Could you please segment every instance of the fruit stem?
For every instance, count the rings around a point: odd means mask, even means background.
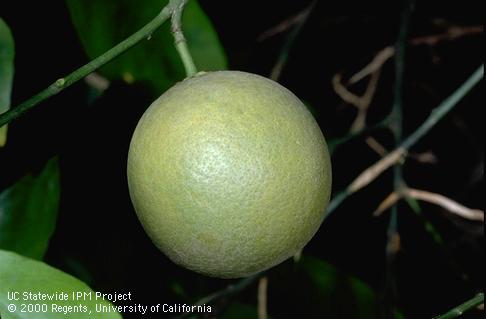
[[[169,4],[172,13],[171,26],[171,30],[174,37],[174,43],[183,63],[186,73],[187,77],[191,77],[197,73],[197,69],[191,56],[189,51],[185,37],[182,31],[182,26],[181,19],[183,10],[188,0],[171,0]]]

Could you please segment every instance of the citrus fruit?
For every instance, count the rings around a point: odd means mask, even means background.
[[[219,71],[200,74],[182,81],[167,91],[148,108],[137,125],[130,144],[127,171],[130,195],[139,219],[147,234],[158,248],[177,264],[206,275],[223,278],[232,278],[248,276],[276,265],[298,252],[315,234],[323,219],[331,188],[331,173],[330,160],[325,140],[315,120],[300,100],[280,84],[260,76],[238,71]]]

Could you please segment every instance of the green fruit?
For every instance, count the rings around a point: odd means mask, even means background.
[[[323,219],[331,188],[331,170],[329,156],[325,140],[317,124],[302,102],[289,91],[277,83],[254,74],[232,71],[221,71],[200,74],[179,83],[167,91],[149,107],[138,124],[131,141],[128,159],[128,180],[131,198],[139,218],[145,230],[157,247],[176,263],[199,273],[220,278],[233,278],[247,276],[279,264],[299,251],[316,233]]]

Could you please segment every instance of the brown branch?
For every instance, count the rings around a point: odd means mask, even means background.
[[[373,59],[373,60],[357,73],[350,78],[348,82],[349,84],[353,84],[358,82],[367,76],[373,73],[382,68],[385,62],[392,57],[395,53],[395,48],[392,46],[388,46],[381,50]]]
[[[362,101],[361,97],[351,92],[343,85],[341,81],[342,77],[340,73],[336,73],[338,74],[335,74],[332,80],[333,89],[339,96],[345,102],[357,107],[358,109],[362,108]]]
[[[407,197],[427,202],[441,207],[452,213],[469,220],[484,222],[484,211],[477,209],[471,209],[449,198],[437,193],[405,187],[398,192],[393,192],[383,200],[373,214],[373,216],[378,216],[391,207],[401,199]]]
[[[418,37],[411,39],[410,42],[411,45],[422,45],[422,44],[430,46],[434,46],[443,41],[452,41],[462,37],[473,35],[477,35],[483,33],[483,26],[467,26],[463,27],[459,26],[450,26],[444,33],[433,35]]]
[[[449,198],[439,194],[417,189],[409,188],[404,189],[404,195],[415,199],[420,200],[434,204],[439,206],[454,214],[455,214],[463,218],[475,221],[484,221],[484,211],[477,209],[473,209],[466,207],[459,203]]]
[[[329,204],[327,209],[328,215],[334,211],[339,205],[351,195],[360,189],[366,186],[388,168],[403,158],[408,153],[408,149],[414,145],[434,127],[436,123],[452,110],[462,98],[482,80],[484,72],[484,66],[482,65],[471,74],[469,78],[441,103],[436,107],[432,111],[428,118],[411,134],[400,142],[399,146],[393,151],[371,166],[364,171],[344,190],[335,194],[335,195]]]
[[[436,164],[438,161],[438,159],[436,155],[431,151],[425,151],[427,152],[417,153],[412,153],[408,154],[408,157],[411,158],[420,163],[429,164]]]
[[[262,42],[268,39],[269,38],[281,33],[285,32],[304,19],[305,19],[309,8],[305,8],[305,9],[298,13],[288,18],[260,34],[257,39],[258,42]]]
[[[382,145],[373,137],[370,136],[365,139],[365,141],[369,147],[379,155],[382,157],[386,156],[388,154],[388,150]]]
[[[443,41],[452,41],[465,36],[481,34],[483,31],[483,26],[468,26],[464,27],[452,26],[443,33],[409,39],[409,44],[416,46],[426,44],[424,45],[434,46]],[[381,69],[384,63],[394,56],[395,52],[395,48],[392,46],[388,46],[383,49],[374,57],[372,61],[349,79],[348,83],[353,84],[358,82],[367,76],[379,69]]]
[[[397,232],[393,232],[390,236],[387,242],[386,249],[387,254],[392,255],[396,255],[399,251],[401,247],[401,238],[399,233]]]
[[[357,191],[366,186],[378,177],[382,173],[387,169],[398,162],[407,154],[407,150],[405,148],[399,147],[369,167],[360,174],[347,188],[347,192],[352,193]]]
[[[270,78],[275,81],[279,79],[282,72],[287,62],[289,57],[289,53],[296,39],[310,15],[313,9],[317,3],[317,0],[313,0],[299,15],[298,14],[299,18],[296,22],[294,29],[290,32],[282,49],[280,52],[276,62],[271,71]]]
[[[258,287],[258,318],[261,319],[267,319],[267,297],[268,283],[268,279],[267,277],[263,277],[259,280]]]
[[[378,217],[376,216],[380,216],[383,212],[387,210],[398,202],[402,197],[402,195],[394,191],[395,192],[390,193],[380,204],[377,209],[373,212],[373,216]]]
[[[332,80],[333,87],[336,93],[346,102],[354,106],[359,110],[354,121],[350,128],[350,132],[353,133],[361,131],[366,125],[366,119],[369,107],[376,91],[377,86],[380,75],[380,69],[379,69],[372,73],[366,89],[363,95],[359,96],[355,94],[350,91],[343,85],[341,81],[342,77],[339,73],[334,76]]]

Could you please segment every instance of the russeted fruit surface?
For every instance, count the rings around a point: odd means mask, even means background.
[[[298,98],[278,83],[257,75],[236,71],[220,71],[200,74],[182,81],[167,91],[148,108],[138,123],[131,141],[128,158],[128,179],[130,195],[139,219],[154,244],[174,262],[191,270],[210,276],[224,278],[244,277],[277,265],[297,252],[313,237],[322,222],[331,191],[331,166],[325,139],[312,115]]]

